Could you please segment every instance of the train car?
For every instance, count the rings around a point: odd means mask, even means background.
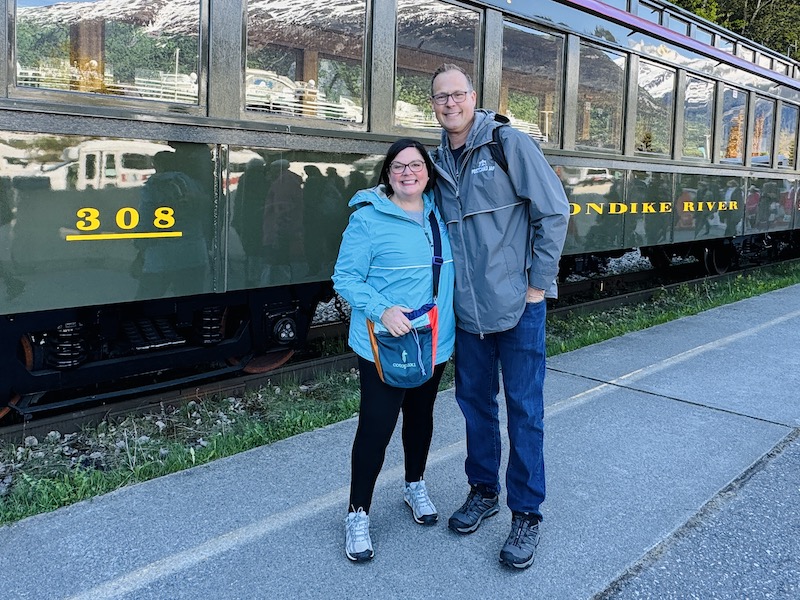
[[[673,256],[696,255],[713,271],[723,271],[736,257],[771,254],[794,242],[799,227],[796,154],[800,100],[798,64],[659,0],[539,0],[533,3],[504,0],[200,0],[84,1],[8,0],[0,38],[0,184],[0,416],[23,415],[114,398],[237,371],[266,371],[285,361],[306,336],[317,302],[332,297],[331,274],[353,192],[373,184],[383,151],[398,136],[414,136],[433,147],[440,133],[429,102],[431,72],[444,62],[457,64],[472,76],[482,106],[506,114],[514,125],[537,140],[565,186],[573,213],[561,272],[577,272],[636,247],[656,265],[667,265]]]

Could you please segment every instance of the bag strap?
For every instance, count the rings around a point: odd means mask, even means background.
[[[433,292],[434,304],[438,296],[438,287],[441,268],[444,261],[442,255],[442,245],[440,232],[438,223],[434,214],[434,210],[431,210],[428,215],[433,238],[434,254],[432,259],[433,281]]]
[[[500,167],[505,173],[508,173],[508,163],[506,158],[501,136],[500,131],[503,125],[494,128],[492,132],[492,143],[489,144],[490,153],[496,165]]]

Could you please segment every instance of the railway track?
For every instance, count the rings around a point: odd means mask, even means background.
[[[50,416],[43,416],[24,423],[0,427],[0,442],[18,442],[28,435],[43,436],[54,429],[67,434],[78,430],[83,426],[96,424],[103,420],[135,413],[141,414],[159,409],[162,404],[179,405],[190,400],[215,395],[239,395],[266,385],[287,381],[307,381],[322,373],[334,370],[348,370],[355,367],[357,363],[354,353],[346,352],[334,356],[305,358],[297,357],[291,362],[267,373],[243,374],[214,381],[189,385],[117,402],[108,402],[76,411]],[[653,285],[654,271],[641,271],[561,284],[562,299],[552,304],[548,309],[549,316],[567,319],[570,315],[605,311],[621,306],[646,302],[656,294],[684,285],[695,286],[742,275],[760,268],[750,267],[715,276],[698,276],[697,265],[687,264],[670,271],[669,275],[660,274]],[[313,325],[307,338],[311,342],[324,340],[337,344],[346,337],[347,325],[342,322]]]

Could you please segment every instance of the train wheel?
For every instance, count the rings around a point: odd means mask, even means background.
[[[0,421],[2,421],[11,411],[14,406],[18,403],[21,398],[17,393],[9,399],[6,406],[0,409]]]
[[[265,373],[278,368],[287,362],[294,354],[294,350],[279,350],[251,358],[243,368],[243,372],[250,374],[256,374]]]
[[[714,246],[704,248],[703,260],[707,273],[711,275],[715,275],[722,274],[728,271],[732,264],[733,258],[733,252],[731,246],[726,244],[721,244]]]
[[[278,368],[284,364],[293,356],[295,351],[292,349],[283,349],[265,353],[262,355],[247,357],[231,356],[226,359],[227,363],[232,366],[244,364],[242,367],[242,371],[249,374],[258,374],[265,373]],[[241,322],[241,316],[226,308],[223,314],[221,331],[224,338],[229,331],[235,331]]]

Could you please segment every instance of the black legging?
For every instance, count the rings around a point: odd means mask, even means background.
[[[430,380],[416,388],[405,389],[392,387],[381,381],[374,363],[359,357],[361,393],[359,420],[352,451],[352,473],[349,510],[363,509],[369,513],[374,488],[384,460],[385,452],[395,427],[401,407],[403,412],[402,436],[405,460],[405,480],[409,482],[419,481],[423,477],[433,432],[433,408],[439,383],[446,363],[437,365]]]

